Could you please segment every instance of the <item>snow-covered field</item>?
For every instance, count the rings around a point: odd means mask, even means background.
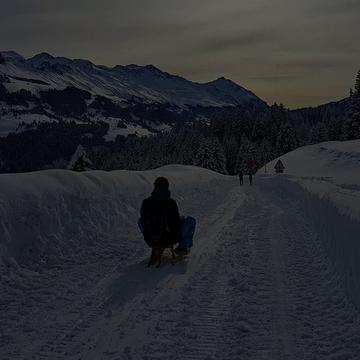
[[[301,149],[284,157],[287,175],[258,175],[252,187],[247,184],[240,188],[237,178],[221,175],[199,168],[173,165],[151,171],[139,172],[124,171],[75,173],[68,171],[44,171],[35,173],[0,176],[0,293],[0,359],[134,359],[360,359],[359,268],[360,248],[355,236],[360,227],[356,212],[358,201],[343,201],[351,190],[353,200],[357,195],[359,141],[344,143],[327,143]],[[178,202],[181,213],[196,216],[198,223],[194,247],[187,262],[172,265],[167,262],[159,269],[145,267],[149,252],[138,231],[136,223],[142,199],[151,192],[153,179],[161,174],[169,178],[173,195]],[[329,189],[338,189],[339,195],[328,194]],[[311,162],[313,171],[305,166]]]
[[[118,125],[119,119],[113,118],[110,118],[106,119],[100,119],[103,121],[109,124],[109,127],[108,132],[105,136],[106,141],[114,141],[118,135],[123,136],[127,136],[130,134],[134,134],[141,137],[142,136],[148,136],[152,134],[150,131],[139,125],[127,123],[124,127],[119,127]]]

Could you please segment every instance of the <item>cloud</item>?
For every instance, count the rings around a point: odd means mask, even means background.
[[[319,54],[314,54],[290,58],[279,61],[280,66],[284,69],[288,68],[293,69],[300,69],[323,70],[332,70],[349,65],[351,63],[351,59],[343,56],[338,56],[338,54],[327,55]]]
[[[357,0],[320,0],[314,1],[311,5],[311,10],[319,14],[334,14],[338,15],[351,13],[355,13],[360,11],[360,2]]]
[[[194,49],[195,51],[202,52],[222,52],[236,49],[241,50],[245,48],[254,47],[259,46],[257,45],[267,44],[276,40],[276,32],[269,30],[265,29],[263,30],[256,30],[252,31],[248,30],[238,34],[231,34],[219,36],[219,35],[210,36],[207,38],[199,42]]]

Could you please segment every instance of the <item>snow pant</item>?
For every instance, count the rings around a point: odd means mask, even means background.
[[[193,239],[195,231],[196,226],[196,222],[195,218],[194,218],[190,216],[183,218],[181,222],[181,234],[182,234],[181,238],[179,242],[179,247],[183,249],[190,249],[193,245]],[[144,233],[144,227],[140,219],[139,218],[138,222],[138,226],[142,234]]]

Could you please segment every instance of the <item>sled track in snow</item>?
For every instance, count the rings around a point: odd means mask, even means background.
[[[49,334],[31,346],[28,358],[14,352],[9,359],[100,360],[240,360],[332,360],[337,359],[358,360],[360,351],[360,314],[346,296],[336,271],[319,241],[311,219],[299,209],[297,203],[276,191],[276,183],[260,179],[253,187],[234,187],[220,205],[204,211],[196,236],[195,247],[187,262],[174,265],[165,264],[160,268],[146,268],[143,259],[136,258],[133,263],[120,269],[108,267],[100,270],[102,275],[90,290],[79,293],[69,311],[73,313],[51,328]]]
[[[226,266],[229,260],[226,245],[232,237],[233,219],[236,213],[237,208],[242,201],[242,197],[237,189],[237,190],[232,196],[233,201],[224,206],[217,211],[220,216],[218,222],[221,226],[220,231],[216,232],[211,241],[210,247],[213,247],[213,253],[211,257],[207,258],[203,266],[198,268],[193,277],[188,280],[188,284],[193,284],[191,294],[197,301],[188,303],[188,306],[192,306],[194,310],[190,328],[190,332],[193,336],[186,347],[183,357],[190,360],[213,359],[219,358],[219,341],[226,330],[226,319],[231,311],[229,299],[228,276]],[[227,217],[221,216],[227,212]],[[211,230],[207,230],[211,235]]]
[[[205,231],[200,232],[196,249],[190,257],[187,272],[179,278],[175,268],[170,265],[159,270],[152,269],[155,275],[163,271],[163,281],[148,287],[144,294],[140,294],[127,304],[127,310],[116,315],[103,336],[113,337],[106,344],[99,342],[100,349],[82,350],[83,359],[97,359],[126,360],[130,359],[153,360],[177,359],[202,360],[215,359],[238,360],[266,360],[270,359],[283,360],[314,360],[336,358],[356,360],[360,344],[357,332],[360,328],[359,314],[345,297],[336,275],[316,238],[316,234],[305,214],[301,213],[292,201],[264,193],[261,188],[247,188],[247,196],[244,202],[240,202],[241,196],[233,193],[233,202],[228,201],[214,211]],[[105,310],[101,310],[90,318],[91,322]],[[139,276],[134,286],[141,286]],[[86,346],[83,336],[81,346]],[[329,288],[333,293],[329,299]]]
[[[256,208],[250,212],[257,213],[264,211],[268,221],[260,220],[265,216],[257,217],[262,225],[256,229],[255,246],[249,247],[258,250],[258,255],[252,263],[257,266],[248,265],[249,275],[259,274],[258,291],[251,303],[261,305],[252,307],[256,310],[268,309],[260,316],[253,314],[254,325],[249,335],[249,343],[252,336],[260,334],[265,324],[268,330],[258,340],[253,342],[254,347],[248,349],[243,359],[265,359],[269,358],[280,359],[347,359],[357,360],[360,347],[360,336],[354,335],[360,331],[360,314],[347,297],[339,277],[319,239],[311,220],[300,210],[295,202],[283,196],[277,188],[269,188],[265,183],[256,194],[252,202]],[[257,221],[245,221],[253,226]],[[264,349],[259,348],[259,344],[265,344]],[[276,186],[276,184],[270,182],[270,186]]]
[[[199,334],[197,338],[198,343],[190,352],[192,353],[186,357],[189,359],[204,359],[208,357],[212,357],[216,355],[217,351],[217,342],[222,331],[222,317],[227,309],[227,305],[215,304],[209,299],[210,304],[201,303],[200,307],[206,306],[204,313],[197,323],[194,327],[194,333]],[[210,298],[213,294],[209,293]]]
[[[65,359],[74,355],[70,350],[72,346],[77,347],[76,339],[89,328],[94,321],[98,320],[105,315],[105,305],[103,303],[99,305],[92,308],[87,312],[86,317],[77,320],[77,321],[64,324],[64,326],[59,328],[57,333],[55,337],[42,345],[40,350],[37,356],[41,359],[48,359],[49,353],[50,351],[52,354],[52,359],[56,360],[60,360]],[[88,346],[90,348],[92,347],[89,343]],[[84,346],[87,344],[81,344]]]
[[[73,314],[79,314],[75,317],[64,321],[56,330],[54,334],[49,334],[49,338],[42,343],[39,350],[34,352],[39,359],[48,359],[51,352],[51,359],[58,360],[67,359],[72,356],[73,356],[72,347],[78,347],[77,339],[90,328],[93,323],[106,316],[106,303],[102,295],[108,279],[113,276],[116,266],[111,269],[108,269],[102,279],[98,281],[96,286],[88,291],[75,301],[75,304],[72,308],[68,309],[68,313]],[[92,346],[88,344],[82,344],[82,346]]]
[[[217,262],[225,263],[224,250],[221,242],[227,237],[228,221],[233,217],[238,205],[234,200],[234,196],[241,203],[242,197],[238,197],[238,189],[235,189],[225,200],[198,229],[196,247],[189,257],[188,264],[176,264],[173,268],[170,264],[158,270],[150,269],[156,273],[160,271],[168,272],[167,286],[157,286],[146,294],[146,299],[136,299],[136,303],[141,304],[142,308],[136,317],[146,319],[143,323],[139,323],[131,312],[125,322],[121,324],[121,328],[134,328],[133,333],[139,334],[138,328],[142,327],[147,335],[147,339],[140,339],[134,350],[134,342],[129,343],[125,340],[122,347],[130,349],[123,359],[149,359],[153,360],[174,358],[179,359],[204,359],[209,358],[217,353],[217,341],[222,331],[222,322],[228,310],[228,304],[226,300],[226,283],[224,283],[224,273],[218,269]],[[218,224],[217,231],[213,231],[211,224]],[[117,354],[110,358],[115,360],[122,359]],[[181,268],[185,270],[182,274],[178,273]],[[177,346],[169,346],[179,341]]]
[[[251,189],[245,202],[239,209],[236,215],[219,234],[223,239],[214,258],[209,258],[209,266],[205,271],[202,279],[199,273],[190,281],[194,282],[192,294],[200,298],[199,304],[191,303],[196,309],[190,329],[194,335],[185,353],[188,359],[265,360],[342,359],[357,360],[360,349],[360,318],[359,313],[346,296],[338,276],[318,239],[310,220],[297,208],[296,204],[291,201],[260,192],[259,189]]]
[[[226,288],[222,278],[216,277],[216,273],[212,270],[204,273],[202,278],[196,284],[192,291],[196,294],[203,295],[199,302],[197,311],[199,316],[193,322],[191,332],[195,337],[189,348],[186,352],[186,359],[193,360],[210,359],[216,356],[218,348],[218,341],[223,330],[224,323],[224,319],[229,310]],[[220,261],[223,261],[223,258],[216,258]]]

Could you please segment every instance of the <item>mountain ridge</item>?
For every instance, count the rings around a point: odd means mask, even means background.
[[[70,58],[59,56],[54,56],[46,52],[42,52],[31,57],[26,58],[16,52],[11,50],[12,51],[0,51],[0,55],[2,55],[6,64],[10,59],[18,63],[24,63],[31,66],[37,70],[44,71],[44,65],[50,64],[67,65],[71,64],[77,67],[92,67],[97,70],[114,72],[123,71],[132,71],[142,73],[146,72],[153,73],[166,77],[180,79],[192,84],[202,86],[213,85],[221,83],[226,83],[245,90],[253,95],[257,97],[255,94],[232,80],[228,79],[223,76],[208,82],[198,82],[190,80],[182,76],[170,73],[162,70],[152,64],[142,65],[133,64],[123,65],[116,65],[112,67],[104,65],[96,64],[92,61],[78,58]]]
[[[104,121],[112,124],[118,120],[121,126],[114,126],[118,135],[122,134],[124,128],[133,126],[138,135],[156,132],[165,127],[171,127],[182,121],[207,120],[212,113],[229,108],[266,110],[268,105],[251,91],[223,77],[204,83],[197,83],[180,76],[171,74],[161,70],[153,65],[139,65],[133,64],[110,67],[95,64],[88,60],[53,56],[45,52],[26,58],[14,51],[0,52],[0,137],[12,131],[23,122],[28,124],[34,121],[72,120],[78,122]],[[112,134],[112,138],[117,136]]]
[[[85,123],[101,121],[107,123],[109,128],[107,140],[114,140],[118,134],[126,136],[132,134],[140,136],[167,130],[179,123],[193,121],[206,121],[219,112],[233,110],[237,111],[248,110],[267,111],[268,105],[251,91],[224,77],[202,83],[192,81],[180,76],[165,72],[153,65],[138,65],[134,64],[109,66],[95,64],[88,60],[62,57],[43,52],[27,58],[14,51],[2,51],[0,55],[0,137],[12,132],[25,129],[35,122],[47,122],[64,120]],[[311,107],[291,110],[292,118],[296,121],[305,114],[308,118],[317,121],[329,108],[340,116],[346,109],[347,99]]]
[[[0,55],[5,55],[4,59],[14,59],[21,62],[27,62],[33,64],[36,68],[36,64],[40,65],[45,62],[62,63],[70,63],[79,64],[81,63],[91,65],[102,70],[107,70],[111,71],[124,70],[143,71],[147,70],[172,77],[176,78],[180,78],[194,84],[201,85],[205,85],[214,84],[220,82],[228,82],[233,84],[239,87],[243,87],[232,80],[221,76],[213,80],[202,82],[194,81],[190,80],[183,76],[176,74],[172,74],[166,71],[162,70],[156,66],[152,64],[140,65],[132,63],[131,64],[123,65],[118,64],[113,66],[109,66],[95,63],[93,61],[80,58],[69,58],[61,56],[54,56],[49,53],[45,52],[38,53],[31,57],[25,57],[13,50],[7,51],[0,51]]]

